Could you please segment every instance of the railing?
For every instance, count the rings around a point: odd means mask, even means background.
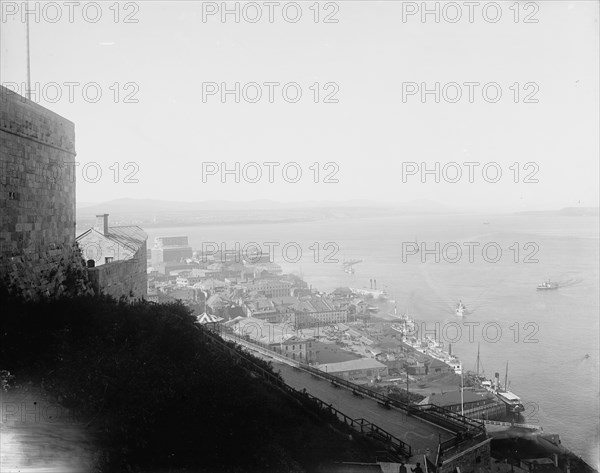
[[[393,454],[408,457],[412,456],[412,450],[411,446],[401,440],[378,426],[362,418],[354,419],[316,397],[304,391],[299,391],[285,383],[281,377],[271,372],[259,365],[252,359],[248,357],[242,352],[231,347],[222,339],[214,334],[209,330],[204,329],[200,329],[203,334],[207,336],[209,341],[215,344],[218,348],[228,352],[236,356],[246,364],[251,370],[260,374],[269,381],[285,391],[299,401],[303,403],[309,402],[313,404],[335,416],[346,425],[358,432],[362,434],[373,438],[387,445],[391,448]],[[309,368],[322,374],[326,374],[305,365],[298,365],[302,369]],[[268,351],[270,355],[277,355],[266,347],[259,347]],[[242,339],[251,345],[256,345],[246,340]],[[286,358],[280,355],[276,357]]]
[[[447,424],[450,430],[456,430],[451,427],[459,425],[461,427],[457,432],[474,431],[486,432],[483,422],[473,419],[432,404],[424,404],[426,405],[408,406],[413,412],[411,414],[418,416],[440,423],[441,422]],[[415,409],[420,412],[415,414]]]
[[[366,396],[375,400],[386,407],[394,407],[403,411],[408,414],[448,430],[454,433],[454,437],[440,443],[440,450],[442,454],[450,450],[456,449],[466,443],[470,443],[475,439],[486,439],[487,433],[483,421],[470,418],[433,404],[413,405],[389,397],[372,389],[356,384],[344,379],[322,371],[311,366],[289,358],[272,350],[270,346],[236,334],[231,329],[220,326],[218,332],[225,331],[227,335],[252,347],[260,348],[264,350],[272,357],[294,366],[313,375],[329,381],[336,386],[341,386],[352,391],[354,394]]]
[[[461,447],[467,442],[471,443],[474,442],[482,441],[488,438],[486,432],[467,432],[463,434],[459,433],[454,438],[441,442],[439,446],[439,454],[442,455],[448,454],[447,453],[452,450],[457,450]]]
[[[390,398],[386,395],[363,386],[358,385],[334,375],[325,372],[303,363],[298,360],[294,360],[272,350],[270,346],[250,339],[250,337],[243,337],[235,333],[230,329],[221,327],[227,334],[235,339],[243,341],[252,346],[260,347],[268,351],[275,358],[280,357],[285,363],[294,363],[301,369],[322,378],[330,381],[333,383],[374,399],[387,405],[395,407],[404,411],[409,414],[427,421],[432,422],[456,433],[461,432],[476,431],[485,432],[485,427],[483,422],[462,415],[432,404],[420,405],[412,405],[399,400]]]
[[[370,436],[384,443],[390,444],[393,447],[394,453],[409,457],[412,455],[412,447],[383,429],[363,418],[354,419],[316,397],[309,394],[303,391],[298,391],[293,388],[289,388],[295,393],[305,396],[312,401],[319,405],[320,408],[326,410],[335,415],[340,420],[350,427],[356,430],[362,434]]]

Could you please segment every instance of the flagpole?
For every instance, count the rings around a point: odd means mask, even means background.
[[[26,18],[26,37],[27,59],[27,87],[26,98],[31,101],[31,82],[30,59],[30,35],[29,18],[29,14],[27,13]],[[27,0],[27,12],[29,11],[29,0]]]

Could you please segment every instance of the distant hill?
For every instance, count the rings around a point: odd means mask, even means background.
[[[97,214],[109,213],[112,225],[121,225],[134,224],[146,227],[187,226],[201,224],[229,224],[291,222],[341,218],[356,218],[395,214],[404,215],[448,213],[452,210],[440,203],[422,200],[398,204],[386,204],[362,200],[356,200],[340,202],[329,201],[282,202],[267,200],[257,200],[241,202],[219,200],[198,202],[182,202],[148,199],[118,199],[102,203],[78,205],[77,212],[77,222],[80,229],[91,226]]]
[[[123,198],[100,203],[87,203],[78,204],[78,212],[82,215],[94,215],[98,213],[150,213],[171,212],[184,213],[198,211],[219,211],[297,209],[322,208],[391,208],[414,212],[446,212],[451,210],[440,203],[424,200],[419,200],[403,203],[383,203],[365,200],[284,202],[269,200],[232,201],[218,200],[195,202],[184,202],[150,199],[139,199]]]
[[[516,212],[517,215],[534,215],[538,214],[543,215],[554,215],[577,216],[600,216],[600,207],[567,207],[559,210],[539,211],[524,211]]]

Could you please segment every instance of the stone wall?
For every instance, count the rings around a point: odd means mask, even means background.
[[[147,297],[147,273],[146,244],[144,243],[131,259],[110,262],[93,268],[88,268],[88,275],[93,288],[96,293],[103,293],[119,299],[123,296],[131,300],[139,299]]]
[[[75,243],[75,168],[74,123],[5,88],[0,85],[0,277],[6,285],[28,297],[44,294],[52,295],[65,290],[64,284],[68,278],[67,272],[76,273],[81,270],[81,259]]]

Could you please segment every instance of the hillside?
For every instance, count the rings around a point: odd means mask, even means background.
[[[76,413],[82,427],[93,432],[98,453],[94,471],[147,471],[160,468],[192,469],[196,471],[313,471],[319,465],[340,461],[373,461],[375,448],[369,441],[355,437],[351,441],[343,426],[319,409],[298,403],[248,369],[237,356],[217,350],[208,343],[186,308],[179,304],[161,305],[146,303],[132,305],[89,296],[33,303],[14,300],[2,295],[3,316],[1,320],[0,369],[9,371],[14,377],[9,384],[17,389],[29,383],[39,386],[62,405]],[[253,357],[253,363],[265,370],[272,370],[266,362]]]

